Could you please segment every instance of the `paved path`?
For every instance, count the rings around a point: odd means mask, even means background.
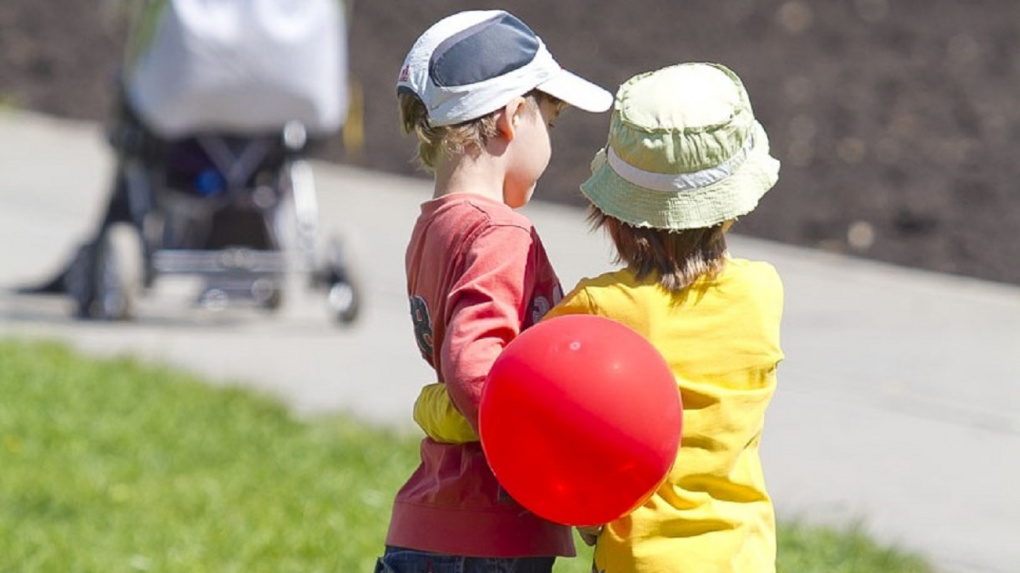
[[[843,524],[857,521],[878,538],[924,552],[950,572],[1017,573],[1020,566],[1020,288],[918,272],[735,236],[730,247],[736,255],[773,261],[783,275],[788,296],[782,341],[788,358],[780,367],[780,387],[769,414],[763,452],[769,484],[779,515]],[[402,252],[419,202],[430,196],[427,182],[316,163],[324,236],[341,230],[355,250],[368,295],[364,318],[350,329],[330,323],[320,294],[295,288],[278,317],[235,311],[211,313],[191,307],[189,284],[162,285],[142,308],[142,317],[133,324],[91,324],[69,320],[66,300],[11,295],[10,288],[46,277],[61,264],[97,219],[111,163],[97,126],[0,112],[0,334],[63,339],[86,351],[101,354],[131,353],[183,366],[223,384],[243,384],[279,396],[302,414],[345,411],[379,423],[407,425],[412,399],[429,374],[418,359],[407,321],[402,278]],[[565,285],[608,267],[608,245],[587,233],[580,210],[536,203],[526,209],[541,231]]]

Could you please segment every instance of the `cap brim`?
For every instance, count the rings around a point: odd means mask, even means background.
[[[582,110],[595,113],[605,112],[612,106],[614,97],[610,92],[566,70],[561,70],[554,77],[540,84],[536,88],[569,104]]]

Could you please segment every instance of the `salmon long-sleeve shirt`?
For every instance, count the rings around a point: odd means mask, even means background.
[[[561,286],[536,231],[527,218],[500,202],[476,194],[451,194],[423,203],[405,255],[408,296],[415,339],[423,357],[434,369],[437,382],[445,382],[450,399],[477,432],[480,395],[486,375],[499,353],[522,330],[536,323],[562,296]],[[485,459],[479,442],[452,444],[424,438],[420,447],[421,463],[396,496],[387,541],[388,545],[441,553],[480,557],[571,556],[575,553],[570,528],[543,520],[521,507],[501,490]]]

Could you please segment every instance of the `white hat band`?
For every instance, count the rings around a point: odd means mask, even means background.
[[[690,191],[709,186],[725,179],[732,175],[744,162],[754,146],[754,136],[750,133],[739,151],[719,165],[698,171],[688,173],[670,174],[656,173],[643,170],[628,163],[617,155],[611,146],[607,146],[607,162],[614,172],[627,182],[649,190],[667,193],[674,193],[678,191]]]

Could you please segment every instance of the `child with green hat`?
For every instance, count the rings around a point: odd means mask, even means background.
[[[775,390],[777,365],[783,358],[779,340],[783,301],[782,283],[773,265],[730,257],[724,237],[738,217],[749,214],[778,179],[779,162],[770,156],[767,135],[754,116],[747,92],[736,73],[718,64],[685,63],[638,75],[623,83],[616,95],[607,145],[595,155],[591,176],[580,188],[590,202],[589,221],[608,233],[625,268],[583,280],[544,317],[591,313],[613,319],[644,335],[662,353],[675,375],[684,406],[683,437],[674,467],[654,496],[632,512],[602,527],[581,529],[585,540],[596,544],[593,573],[659,573],[687,571],[774,573],[776,546],[773,507],[765,486],[759,454],[765,411]],[[416,419],[427,433],[452,433],[456,420],[426,413],[440,411],[435,396],[416,405]]]
[[[689,62],[632,77],[618,89],[607,145],[594,158],[591,176],[580,188],[590,202],[589,221],[607,231],[625,268],[581,281],[546,317],[576,313],[595,314],[614,319],[644,335],[663,354],[675,374],[685,408],[682,441],[673,470],[653,497],[630,514],[587,534],[596,542],[593,571],[611,573],[694,571],[767,573],[775,570],[775,529],[773,508],[765,487],[759,452],[765,412],[776,386],[776,365],[783,359],[779,338],[784,293],[779,276],[772,265],[730,257],[724,236],[738,217],[749,214],[778,178],[779,162],[770,156],[766,132],[754,118],[747,92],[737,75],[722,65]]]

